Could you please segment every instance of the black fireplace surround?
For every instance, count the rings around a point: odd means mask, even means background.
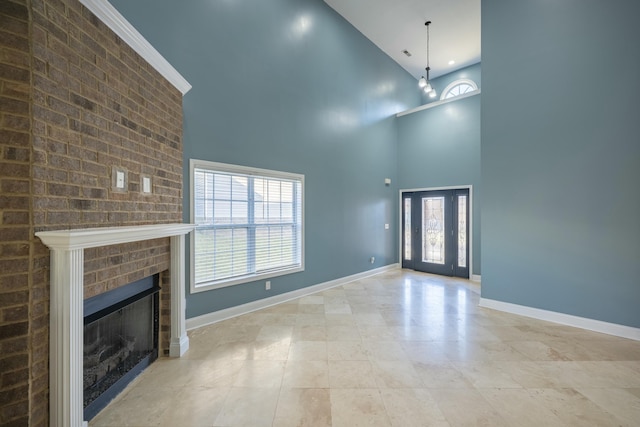
[[[83,389],[84,409],[84,419],[88,421],[94,417],[138,375],[158,357],[159,303],[159,275],[157,274],[85,300],[84,305]]]

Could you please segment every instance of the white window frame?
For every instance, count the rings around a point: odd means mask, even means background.
[[[454,99],[459,96],[462,96],[470,94],[478,90],[478,86],[473,80],[467,79],[459,79],[452,82],[448,85],[444,89],[441,94],[440,100]],[[471,86],[472,90],[465,93],[457,95],[447,98],[447,96],[452,89],[461,84],[465,84]]]
[[[190,287],[191,293],[195,293],[262,280],[304,271],[305,261],[305,194],[304,175],[300,174],[229,164],[196,159],[190,159],[190,223],[195,224],[195,169],[204,169],[216,172],[239,174],[268,178],[295,180],[301,182],[300,211],[301,216],[300,251],[300,266],[261,273],[233,277],[226,280],[213,281],[204,285],[196,285],[195,280],[195,230],[190,233]]]

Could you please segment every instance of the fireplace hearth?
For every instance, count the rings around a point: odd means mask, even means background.
[[[159,301],[159,275],[154,275],[86,300],[84,304],[83,377],[83,397],[84,419],[91,420],[102,409],[138,375],[158,357]]]

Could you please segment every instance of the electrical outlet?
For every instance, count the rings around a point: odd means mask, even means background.
[[[265,286],[265,290],[270,290],[271,288],[271,283],[270,281],[266,281]]]
[[[373,264],[375,261],[375,257],[371,257],[370,259],[370,263]]]

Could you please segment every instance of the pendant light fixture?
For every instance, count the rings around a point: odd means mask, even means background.
[[[425,69],[426,71],[426,79],[423,75],[420,79],[418,83],[420,88],[422,88],[426,94],[427,94],[432,98],[436,97],[436,92],[430,83],[429,78],[430,67],[429,64],[429,27],[432,21],[428,21],[425,23],[427,36],[426,39],[427,40],[426,47],[426,62],[427,64]]]

